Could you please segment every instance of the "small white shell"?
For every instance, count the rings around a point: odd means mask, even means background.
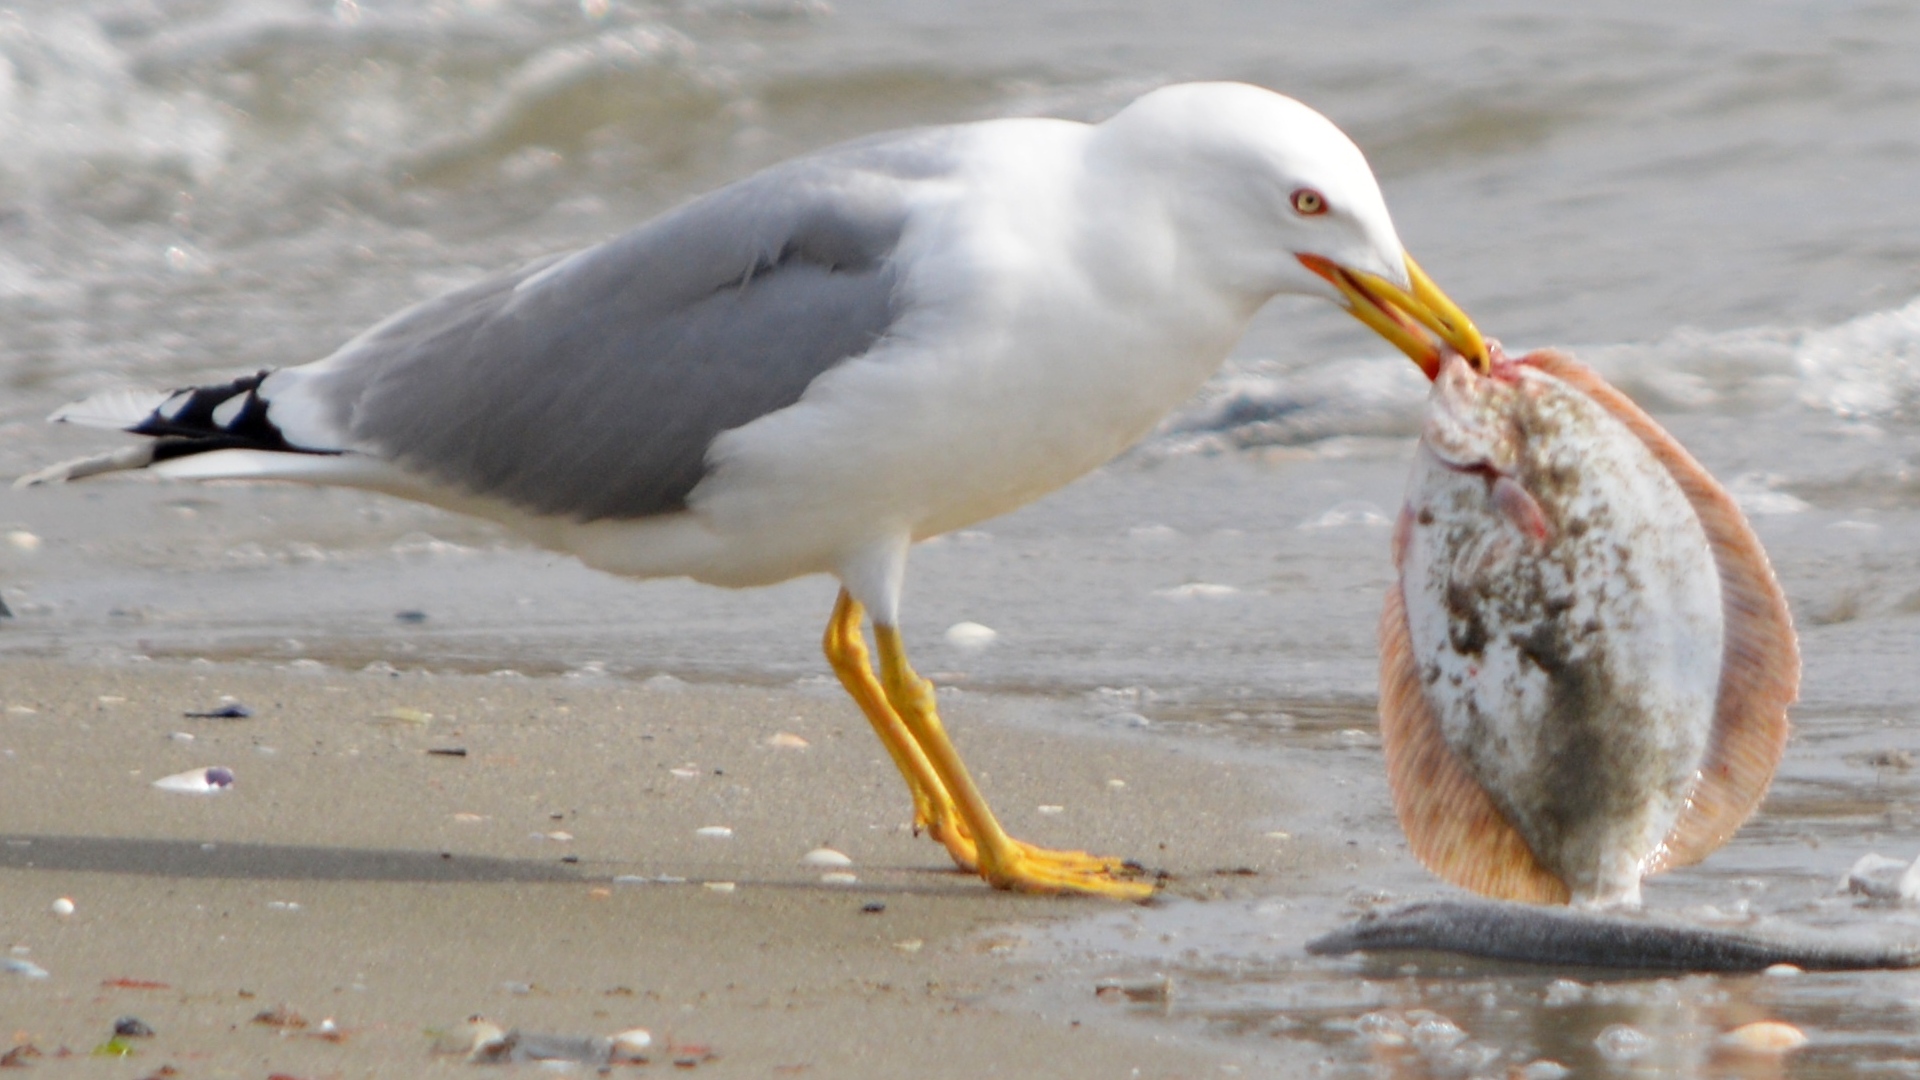
[[[714,825],[701,827],[696,830],[696,835],[708,838],[729,838],[733,836],[733,831],[730,827]]]
[[[153,786],[165,791],[184,794],[211,795],[223,792],[231,788],[235,782],[234,771],[224,766],[213,766],[175,774],[153,781]]]
[[[970,652],[982,650],[993,643],[998,636],[997,631],[980,623],[969,621],[962,621],[951,626],[945,631],[944,638],[949,645],[961,650]]]
[[[736,883],[729,881],[710,881],[703,883],[703,889],[718,893],[733,893],[736,889]]]
[[[73,901],[66,897],[59,897],[50,906],[50,913],[58,917],[67,917],[73,915],[76,909]]]
[[[852,858],[832,848],[822,847],[810,851],[801,859],[804,865],[823,867],[850,867],[853,863]]]
[[[780,749],[805,749],[810,745],[807,740],[796,734],[782,731],[776,733],[767,740],[768,745]]]
[[[856,874],[842,871],[824,873],[819,880],[824,884],[835,885],[845,885],[857,883],[858,879]]]

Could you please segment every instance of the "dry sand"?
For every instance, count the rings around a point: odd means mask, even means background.
[[[12,660],[0,669],[0,943],[49,976],[0,975],[0,1047],[32,1043],[41,1073],[106,1075],[88,1055],[130,1014],[158,1032],[110,1075],[262,1078],[454,1075],[480,1067],[432,1051],[433,1036],[476,1014],[522,1030],[600,1036],[639,1026],[654,1034],[652,1064],[616,1072],[675,1071],[676,1058],[713,1075],[857,1077],[1190,1077],[1223,1075],[1209,1050],[1005,1006],[1014,987],[1075,976],[1021,961],[1018,927],[1111,910],[1107,902],[1007,895],[951,870],[939,848],[907,832],[905,791],[864,722],[835,688],[703,686],[150,663],[106,668]],[[1238,887],[1243,866],[1269,880],[1294,868],[1259,838],[1257,820],[1286,812],[1277,777],[1121,733],[1069,739],[1014,722],[1024,699],[966,694],[944,704],[957,739],[1014,835],[1138,858],[1177,875],[1170,891],[1193,899]],[[212,764],[232,767],[238,783],[219,796],[172,795],[151,786],[161,776]],[[801,856],[823,844],[850,855],[857,884],[829,884]],[[250,719],[186,719],[226,695],[254,710]],[[251,1022],[280,1004],[310,1022],[304,1031]],[[804,750],[773,745],[781,731],[807,740]],[[707,825],[732,828],[729,839],[697,835]],[[49,912],[58,897],[73,900],[71,916]],[[315,1036],[329,1017],[345,1037]],[[1104,1009],[1085,986],[1086,1013]],[[625,883],[667,875],[686,883]]]

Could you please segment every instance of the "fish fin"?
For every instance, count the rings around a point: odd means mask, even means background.
[[[1698,780],[1676,824],[1645,867],[1648,874],[1696,863],[1727,841],[1763,800],[1789,736],[1788,708],[1797,698],[1801,663],[1788,605],[1761,545],[1733,498],[1678,442],[1625,396],[1589,369],[1561,353],[1543,349],[1524,360],[1580,390],[1628,426],[1669,471],[1693,507],[1709,540],[1720,573],[1725,621],[1723,663],[1712,733]]]
[[[1420,862],[1443,879],[1488,897],[1535,903],[1568,903],[1569,887],[1540,864],[1534,853],[1443,739],[1439,724],[1425,697],[1412,651],[1402,588],[1397,582],[1388,591],[1381,619],[1380,716],[1388,775],[1396,812],[1411,849]]]

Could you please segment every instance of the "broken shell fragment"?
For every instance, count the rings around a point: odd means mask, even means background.
[[[222,793],[234,785],[236,779],[232,770],[224,766],[214,766],[175,774],[153,781],[153,786],[165,791],[184,794],[208,795]]]
[[[1775,1055],[1786,1053],[1806,1045],[1809,1041],[1806,1035],[1792,1025],[1776,1021],[1757,1021],[1736,1028],[1719,1037],[1720,1044],[1729,1049],[1746,1053]]]
[[[703,826],[696,830],[696,835],[707,838],[729,838],[733,835],[733,831],[729,826]]]
[[[805,749],[810,745],[808,741],[799,735],[784,731],[776,733],[767,740],[769,746],[781,749]]]
[[[802,859],[803,864],[811,866],[824,867],[848,867],[854,864],[852,859],[843,853],[831,848],[821,847],[809,851]]]
[[[51,904],[49,909],[51,914],[58,917],[67,917],[73,915],[76,909],[73,901],[66,897],[60,897]]]
[[[644,1061],[644,1052],[652,1043],[652,1037],[647,1029],[635,1028],[612,1035],[613,1062],[632,1061]]]
[[[841,871],[824,873],[819,880],[824,884],[835,885],[846,885],[858,883],[857,874]]]
[[[998,635],[996,631],[980,623],[969,621],[964,621],[952,625],[945,632],[944,637],[948,644],[962,651],[971,652],[982,650],[994,642]]]

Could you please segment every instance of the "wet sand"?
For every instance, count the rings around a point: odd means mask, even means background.
[[[651,1071],[682,1062],[715,1075],[1164,1077],[1220,1075],[1222,1048],[1160,1042],[1152,1029],[1077,1022],[1103,1010],[1091,979],[1022,961],[1027,930],[1110,908],[1104,902],[1005,895],[951,869],[937,846],[908,834],[904,788],[855,709],[832,686],[767,688],[587,679],[348,673],[330,668],[148,663],[106,667],[11,659],[0,669],[0,936],[48,977],[0,976],[0,1041],[36,1046],[45,1075],[79,1070],[125,1015],[156,1029],[118,1073],[144,1077],[169,1064],[183,1077],[443,1076],[477,1067],[432,1052],[433,1037],[475,1014],[524,1031],[600,1036],[639,1026],[654,1034]],[[943,703],[957,738],[1012,832],[1027,839],[1133,856],[1171,872],[1177,897],[1233,896],[1315,861],[1314,849],[1263,840],[1262,820],[1287,809],[1285,771],[1213,761],[1193,746],[1114,731],[1067,739],[1018,722],[1039,700],[957,693]],[[238,781],[224,794],[195,797],[156,790],[153,779],[211,764],[231,767]],[[827,884],[802,855],[825,844],[851,856],[856,884]],[[1006,1004],[1039,980],[1066,1006],[1044,1014]],[[282,1005],[309,1022],[304,1030],[253,1023],[255,1015]],[[254,711],[249,719],[190,718],[229,697]],[[334,1041],[315,1034],[327,1018],[345,1035]],[[806,748],[775,745],[777,733],[800,736]],[[48,910],[62,896],[76,907],[66,918]],[[705,826],[731,827],[729,839],[698,835]]]

